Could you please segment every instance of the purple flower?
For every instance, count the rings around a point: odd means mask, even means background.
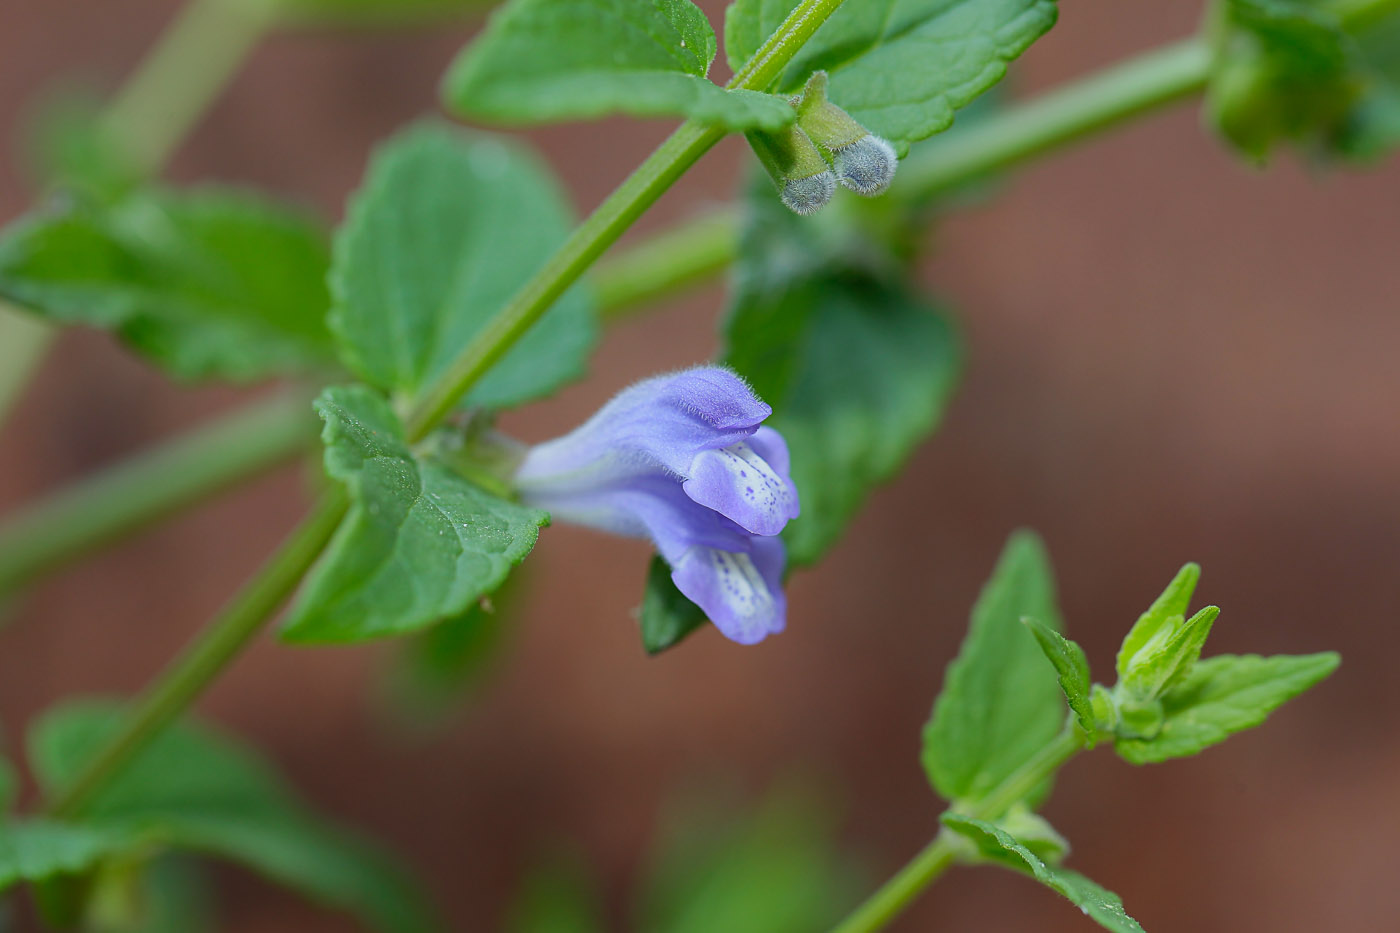
[[[760,425],[772,412],[732,371],[709,366],[651,378],[622,391],[574,432],[530,448],[519,467],[514,480],[524,502],[548,510],[554,518],[626,536],[649,538],[670,566],[677,589],[703,609],[725,636],[739,643],[752,644],[784,628],[786,605],[781,583],[786,554],[777,533],[799,512],[797,492],[790,478],[787,446],[777,431]]]

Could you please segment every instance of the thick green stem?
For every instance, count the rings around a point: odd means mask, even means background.
[[[121,770],[141,748],[184,710],[257,635],[316,560],[343,518],[348,505],[342,493],[327,495],[229,605],[138,700],[118,735],[108,743],[52,802],[48,811],[56,817],[70,818],[79,813],[108,779]]]
[[[69,561],[113,539],[143,527],[307,449],[315,437],[315,424],[305,394],[288,393],[243,409],[99,473],[11,517],[0,526],[0,594],[56,566]]]
[[[142,174],[155,175],[239,68],[270,22],[265,4],[243,0],[190,0],[106,109],[103,120],[105,132]]]
[[[954,838],[944,829],[916,856],[835,928],[831,933],[872,933],[885,927],[907,908],[925,889],[956,861],[958,849]],[[981,800],[955,809],[973,818],[991,820],[999,819],[1012,806],[1052,776],[1066,761],[1083,748],[1083,740],[1073,722],[1067,722],[1065,728],[1049,743]]]

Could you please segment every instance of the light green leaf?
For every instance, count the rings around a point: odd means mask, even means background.
[[[980,820],[966,818],[952,813],[944,813],[942,820],[945,826],[972,841],[983,856],[1006,867],[1029,874],[1037,880],[1066,897],[1099,925],[1117,933],[1144,933],[1143,928],[1124,912],[1120,897],[1078,873],[1046,865],[1033,851],[1009,833],[993,824]]]
[[[1144,699],[1158,696],[1172,684],[1180,681],[1188,675],[1200,656],[1204,644],[1220,611],[1218,607],[1210,606],[1204,608],[1185,621],[1173,616],[1171,628],[1162,630],[1170,634],[1164,642],[1149,642],[1137,656],[1122,680],[1123,688],[1138,697]]]
[[[1134,764],[1152,763],[1195,754],[1226,739],[1229,735],[1260,725],[1273,710],[1330,675],[1341,661],[1335,652],[1298,656],[1221,655],[1203,660],[1179,683],[1162,696],[1164,720],[1155,737],[1118,740],[1115,748],[1123,758]]]
[[[42,818],[0,822],[0,892],[19,882],[36,883],[62,875],[85,872],[105,857],[132,847],[134,841],[124,834],[112,832],[99,827],[73,826]]]
[[[1071,847],[1068,841],[1042,816],[1036,813],[1022,802],[1012,807],[1005,816],[995,821],[996,825],[1014,837],[1043,861],[1051,865],[1058,865],[1069,854]]]
[[[837,209],[815,218],[796,218],[766,188],[754,203],[736,263],[733,305],[723,324],[724,358],[775,411],[768,423],[783,434],[790,449],[793,479],[801,497],[802,513],[783,532],[791,565],[811,564],[835,542],[873,489],[894,476],[916,447],[937,428],[961,372],[961,346],[948,316],[909,291],[892,256],[870,239],[853,243]]]
[[[443,95],[450,109],[465,117],[517,125],[589,118],[620,112],[640,117],[683,116],[717,124],[730,130],[775,129],[793,122],[796,114],[785,100],[749,91],[727,91],[705,77],[716,52],[716,37],[704,14],[689,0],[513,0],[492,18],[487,30],[459,56],[444,81]]]
[[[185,192],[141,190],[106,207],[74,201],[37,212],[7,229],[0,240],[0,297],[58,323],[81,324],[113,330],[137,352],[180,379],[217,378],[248,380],[280,373],[326,370],[333,365],[334,351],[324,320],[329,301],[324,283],[329,255],[321,228],[306,216],[247,193],[205,188]]]
[[[1090,697],[1091,677],[1087,659],[1081,647],[1075,642],[1066,638],[1048,625],[1034,617],[1027,617],[1022,620],[1030,628],[1046,657],[1055,668],[1060,687],[1085,736],[1087,747],[1092,748],[1097,739],[1097,727]]]
[[[813,797],[790,790],[774,792],[761,807],[736,817],[731,807],[695,807],[672,824],[662,837],[648,874],[635,928],[653,933],[804,933],[831,927],[854,902],[858,882],[835,844],[830,810]]]
[[[1200,576],[1201,568],[1196,563],[1187,563],[1145,613],[1141,615],[1124,640],[1117,656],[1117,673],[1121,679],[1149,645],[1159,645],[1168,639],[1175,626],[1183,621]]]
[[[664,559],[655,554],[650,564],[639,617],[643,646],[648,655],[655,655],[677,644],[705,624],[708,620],[703,610],[678,590],[671,577],[671,569]]]
[[[425,123],[401,133],[380,148],[337,236],[331,282],[336,304],[329,318],[348,366],[371,384],[412,399],[443,370],[562,243],[573,223],[562,194],[544,166],[525,148],[494,137],[468,134]],[[577,288],[564,295],[486,375],[467,396],[468,403],[500,408],[543,396],[581,375],[598,330],[586,295]]]
[[[111,779],[85,810],[80,824],[66,829],[124,841],[131,846],[168,845],[238,861],[327,905],[351,911],[375,928],[396,933],[418,933],[438,928],[420,895],[398,864],[351,834],[323,822],[304,807],[276,773],[249,750],[209,730],[187,725],[170,728],[153,739],[125,769]],[[29,735],[30,760],[41,785],[50,793],[69,784],[123,724],[123,709],[113,703],[73,703],[50,711],[40,719]]]
[[[1044,547],[1034,534],[1022,530],[1012,536],[972,612],[971,625],[957,658],[949,665],[944,685],[924,730],[922,760],[931,784],[948,800],[969,804],[979,801],[1060,733],[1064,718],[1061,692],[1053,666],[1047,665],[1037,640],[1019,621],[1029,615],[1057,631],[1062,627],[1055,601],[1053,575]]]
[[[945,129],[952,123],[954,113],[999,81],[1009,64],[1054,24],[1058,8],[1051,0],[846,0],[805,46],[777,83],[779,91],[795,91],[815,69],[830,72],[830,98],[873,132],[893,142],[901,152],[911,143]],[[750,58],[797,4],[796,0],[737,0],[728,9],[725,26],[726,55],[734,69]]]
[[[281,634],[285,640],[297,642],[347,642],[411,632],[460,613],[501,584],[511,568],[529,553],[548,514],[495,497],[435,460],[417,457],[406,443],[400,423],[384,399],[365,386],[326,389],[315,405],[325,422],[323,435],[326,473],[346,486],[351,502],[350,512],[309,576]]]

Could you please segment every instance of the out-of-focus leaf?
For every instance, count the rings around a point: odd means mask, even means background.
[[[515,124],[584,119],[620,112],[641,117],[680,116],[715,123],[731,130],[775,129],[793,122],[796,113],[784,99],[749,91],[728,91],[709,80],[706,75],[717,50],[717,38],[703,13],[689,0],[513,0],[492,18],[487,30],[461,54],[444,81],[443,94],[450,109],[465,117]]]
[[[334,349],[324,320],[329,301],[324,279],[330,260],[323,230],[306,215],[244,192],[206,188],[184,191],[138,191],[108,206],[73,201],[44,208],[7,228],[0,237],[0,297],[58,323],[87,325],[115,331],[132,349],[180,379],[217,378],[248,380],[286,372],[324,371],[334,364]]]
[[[276,18],[286,25],[360,25],[378,27],[427,23],[464,18],[484,11],[495,5],[495,0],[261,0]]]
[[[585,864],[581,860],[562,856],[554,857],[529,873],[514,900],[505,927],[505,933],[606,933],[607,928],[597,893],[592,889]]]
[[[172,728],[157,736],[95,796],[76,825],[59,827],[61,832],[85,834],[76,851],[84,856],[94,848],[167,846],[206,853],[240,862],[325,904],[354,912],[373,927],[392,933],[420,933],[438,928],[422,897],[400,866],[358,838],[313,816],[274,772],[250,751],[206,729],[186,725]],[[30,733],[30,759],[40,784],[51,793],[69,784],[123,725],[123,709],[113,704],[73,703],[47,712]],[[89,866],[94,858],[71,858],[69,872]]]
[[[409,399],[435,379],[555,251],[573,224],[560,189],[543,165],[522,146],[489,136],[469,134],[426,123],[399,134],[380,149],[337,237],[331,283],[336,303],[329,319],[347,364],[366,381]],[[494,407],[510,406],[542,396],[581,375],[598,330],[586,294],[577,287],[562,297],[470,391],[466,403]]]
[[[985,858],[1002,865],[1025,873],[1066,897],[1099,925],[1116,933],[1144,933],[1143,928],[1125,912],[1120,897],[1080,874],[1048,865],[1028,847],[1004,830],[994,824],[946,812],[942,818],[945,826],[972,841]]]
[[[650,565],[639,617],[643,646],[648,654],[655,655],[677,644],[708,621],[703,610],[678,590],[671,577],[671,568],[661,556],[654,555]]]
[[[1159,731],[1151,737],[1117,740],[1116,749],[1123,758],[1135,764],[1151,763],[1195,754],[1226,739],[1231,734],[1260,725],[1273,710],[1327,677],[1340,664],[1340,657],[1332,652],[1300,656],[1219,655],[1199,662],[1184,679],[1162,697],[1163,720]]]
[[[529,554],[548,515],[487,493],[442,463],[416,454],[407,444],[399,420],[385,400],[369,387],[357,386],[327,388],[315,404],[325,423],[323,434],[326,473],[346,486],[351,502],[350,512],[308,577],[281,633],[285,640],[299,642],[350,642],[412,632],[463,612],[502,583],[511,568]]]
[[[805,46],[779,80],[777,90],[796,91],[813,71],[824,68],[830,74],[830,98],[873,132],[893,142],[902,153],[910,143],[947,129],[956,112],[1000,80],[1009,64],[1054,24],[1058,10],[1053,0],[912,0],[898,4],[883,0],[846,0]],[[797,0],[736,0],[728,9],[725,26],[725,50],[732,68],[740,68],[797,5]]]
[[[1036,639],[1019,620],[1030,615],[1056,631],[1063,629],[1055,599],[1053,574],[1043,545],[1034,534],[1020,530],[1009,539],[996,568],[973,609],[970,627],[957,658],[949,665],[943,687],[924,730],[922,760],[931,784],[946,800],[974,804],[998,786],[1059,733],[1065,717],[1056,672],[1047,662]]]
[[[0,823],[0,891],[19,882],[41,882],[57,876],[82,872],[91,868],[106,856],[129,849],[134,842],[127,834],[93,826],[74,826],[41,818]]]
[[[101,119],[101,104],[94,95],[67,92],[56,94],[41,103],[29,126],[29,152],[31,171],[40,187],[61,190],[104,203],[114,202],[134,189],[142,180],[142,173],[104,131]]]

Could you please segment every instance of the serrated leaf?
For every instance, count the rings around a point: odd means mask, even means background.
[[[1078,873],[1046,865],[1033,851],[1006,831],[986,821],[968,818],[946,812],[941,819],[944,825],[973,842],[983,856],[1004,866],[1026,873],[1067,898],[1098,924],[1117,933],[1144,933],[1143,928],[1125,912],[1118,896]]]
[[[534,546],[539,528],[548,522],[547,513],[510,502],[486,492],[441,463],[417,456],[407,445],[401,424],[383,397],[363,385],[327,389],[315,403],[323,419],[326,473],[345,485],[351,501],[350,512],[307,579],[283,629],[283,640],[298,642],[350,642],[411,632],[465,611],[475,601],[493,591]]]
[[[36,883],[63,875],[79,873],[88,870],[106,856],[131,848],[132,840],[123,835],[95,827],[73,826],[42,818],[0,822],[0,892],[20,882]]]
[[[592,118],[616,112],[642,117],[685,116],[734,130],[780,128],[796,119],[792,107],[782,99],[750,91],[728,91],[705,77],[716,52],[716,36],[701,10],[688,0],[513,0],[493,17],[486,31],[459,56],[444,81],[443,94],[450,109],[465,117],[516,125]]]
[[[331,282],[335,303],[329,319],[347,365],[365,380],[389,392],[411,399],[435,379],[563,242],[573,223],[563,196],[545,167],[525,148],[500,139],[425,123],[401,133],[377,150],[361,190],[353,198],[345,224],[337,234]],[[546,395],[583,373],[586,357],[596,339],[597,328],[586,293],[577,288],[565,294],[472,389],[465,403],[502,408]]]
[[[1045,656],[1055,669],[1061,690],[1085,735],[1087,747],[1092,748],[1096,741],[1097,727],[1090,697],[1091,677],[1087,659],[1081,647],[1075,642],[1066,638],[1048,625],[1034,617],[1026,617],[1022,621],[1027,624],[1040,646]]]
[[[642,604],[639,611],[639,620],[643,646],[648,655],[655,655],[677,644],[705,624],[708,620],[703,610],[678,590],[672,579],[670,566],[658,555],[654,555],[650,564]]]
[[[354,912],[373,927],[393,933],[419,933],[437,928],[415,887],[397,864],[358,838],[328,824],[311,814],[272,770],[252,752],[207,729],[184,725],[167,729],[148,743],[121,772],[112,777],[85,808],[80,822],[65,829],[123,841],[129,846],[164,845],[236,860],[325,904]],[[47,712],[29,735],[30,759],[39,783],[51,793],[69,784],[123,725],[123,709],[115,704],[73,703]]]
[[[805,46],[777,83],[778,91],[795,91],[815,69],[830,72],[829,97],[858,121],[903,151],[909,144],[948,128],[956,112],[999,81],[1009,64],[1054,24],[1058,9],[1052,0],[846,0]],[[737,0],[728,9],[725,26],[725,53],[735,70],[755,52],[798,3],[794,0]]]
[[[1020,530],[1009,539],[996,568],[973,609],[970,627],[957,658],[949,665],[944,684],[923,734],[922,761],[931,783],[944,798],[963,804],[975,804],[1059,734],[1064,720],[1061,693],[1053,666],[1047,665],[1037,640],[1019,621],[1026,616],[1034,617],[1057,631],[1062,627],[1055,601],[1053,576],[1044,547],[1034,534]]]
[[[792,478],[802,497],[802,515],[789,523],[783,535],[793,567],[813,563],[838,539],[873,489],[894,476],[917,446],[937,428],[961,372],[962,346],[946,313],[910,292],[884,248],[866,241],[864,256],[839,233],[790,214],[767,189],[755,201],[736,264],[733,303],[723,325],[724,358],[775,411],[768,423],[784,435],[792,455]]]
[[[1341,661],[1335,652],[1298,656],[1219,655],[1199,662],[1185,679],[1162,696],[1164,722],[1155,736],[1144,739],[1120,739],[1115,746],[1119,754],[1133,764],[1146,764],[1192,755],[1225,740],[1229,735],[1260,725],[1275,708],[1329,676]]]
[[[1124,639],[1117,656],[1116,669],[1121,680],[1140,654],[1151,643],[1163,642],[1173,629],[1174,621],[1178,623],[1183,620],[1200,577],[1201,569],[1196,563],[1187,563],[1178,572],[1172,581],[1146,612],[1141,615]]]
[[[323,230],[307,216],[248,193],[211,188],[183,191],[138,191],[108,206],[74,201],[55,203],[9,227],[0,238],[0,297],[61,324],[82,324],[112,330],[137,352],[176,377],[249,380],[276,374],[326,370],[333,365],[334,351],[324,320],[329,301],[325,285],[328,253]]]

